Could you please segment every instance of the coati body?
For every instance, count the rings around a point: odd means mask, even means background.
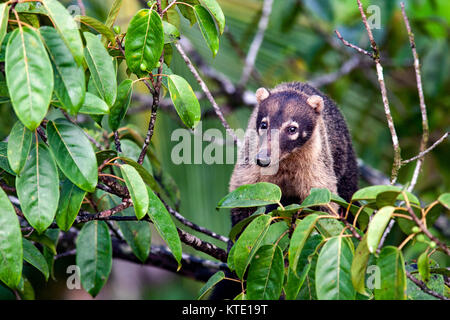
[[[249,120],[244,143],[240,150],[239,160],[236,165],[230,181],[230,191],[244,184],[251,184],[264,181],[276,184],[281,188],[283,196],[282,204],[300,203],[309,195],[311,188],[327,188],[348,201],[357,189],[358,177],[357,161],[352,147],[351,138],[345,120],[334,102],[318,90],[307,84],[298,82],[282,84],[269,91],[263,88],[258,89],[256,94],[258,103]],[[232,226],[252,213],[252,209],[232,209]],[[279,135],[274,139],[273,132]]]
[[[250,117],[243,144],[240,149],[238,159],[231,178],[229,188],[230,192],[242,185],[260,182],[270,182],[276,184],[281,188],[283,197],[281,201],[284,205],[301,202],[309,195],[311,188],[327,188],[348,201],[357,189],[358,176],[357,164],[350,137],[344,118],[333,101],[316,89],[307,84],[297,82],[282,84],[269,91],[263,88],[258,89],[256,93],[258,104]],[[231,281],[222,281],[216,287],[210,299],[215,300],[232,299],[241,292],[241,284]],[[233,226],[254,212],[256,208],[236,208],[231,210]],[[226,271],[226,277],[236,277],[231,272]]]

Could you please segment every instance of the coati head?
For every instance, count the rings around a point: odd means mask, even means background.
[[[273,164],[277,164],[287,157],[294,151],[302,147],[311,137],[313,133],[324,106],[324,101],[322,97],[318,95],[309,96],[293,90],[289,90],[277,91],[271,94],[266,88],[261,88],[256,91],[256,96],[259,106],[256,122],[256,131],[259,138],[259,143],[258,150],[255,161],[261,167],[267,167]]]

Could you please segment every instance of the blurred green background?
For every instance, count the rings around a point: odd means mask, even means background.
[[[252,78],[245,88],[253,91],[263,85],[269,88],[286,81],[308,81],[324,74],[335,72],[356,53],[338,42],[333,30],[338,29],[347,40],[368,49],[369,44],[355,0],[275,0],[266,33],[255,66],[261,78]],[[376,5],[380,8],[381,26],[373,32],[380,48],[391,107],[404,159],[411,157],[418,152],[422,129],[412,56],[400,9],[400,0],[363,1],[364,6]],[[430,129],[430,145],[450,128],[450,57],[449,53],[450,5],[449,0],[406,0],[406,10],[411,22],[422,66],[422,72]],[[233,165],[173,164],[170,158],[172,147],[179,142],[170,139],[173,130],[182,126],[173,113],[159,110],[153,142],[157,157],[162,161],[163,170],[173,177],[180,191],[180,211],[187,219],[226,236],[230,229],[229,210],[215,211],[216,204],[227,192]],[[368,61],[332,83],[320,89],[334,99],[347,119],[357,155],[366,163],[386,174],[390,173],[393,156],[391,140],[385,117],[374,65]],[[190,27],[189,22],[180,15],[181,34],[189,39],[208,65],[227,76],[235,84],[239,82],[244,64],[239,52],[246,53],[256,31],[263,0],[218,0],[225,14],[229,35],[221,35],[219,55],[213,58],[197,26]],[[129,298],[164,299],[195,298],[202,284],[155,268],[144,267],[116,261],[110,280],[97,298]],[[444,142],[427,156],[419,181],[414,191],[424,203],[430,203],[440,194],[450,190],[449,142]],[[38,273],[30,276],[38,298],[89,298],[82,290],[65,291],[65,266],[74,262],[69,258],[57,261],[56,266],[60,280],[46,284]],[[83,0],[88,14],[104,22],[112,0]],[[126,0],[117,21],[124,32],[132,17],[146,2],[135,0]],[[231,106],[235,111],[226,115],[232,128],[245,128],[251,109],[247,106]],[[0,106],[0,138],[5,139],[15,120],[15,115],[7,103]],[[173,72],[186,78],[196,92],[200,89],[175,49],[171,67]],[[123,123],[131,123],[144,136],[148,124],[149,112],[131,113]],[[411,178],[415,163],[402,167],[399,177],[399,183],[406,183]],[[203,129],[218,128],[223,132],[220,122],[214,117],[207,117],[202,123]],[[406,260],[416,259],[421,246],[417,245],[406,252]],[[395,228],[387,242],[398,244],[401,240],[401,233]],[[201,100],[202,111],[212,108],[207,100]],[[228,102],[218,95],[217,102],[225,109]],[[135,91],[147,95],[145,87],[137,86]],[[207,82],[213,94],[217,89],[214,82]],[[60,1],[67,5],[76,5],[76,1]],[[122,64],[120,78],[126,77]],[[448,265],[448,261],[438,257],[439,262]],[[139,103],[132,103],[131,109],[140,107]],[[193,253],[192,249],[184,247],[186,252]]]

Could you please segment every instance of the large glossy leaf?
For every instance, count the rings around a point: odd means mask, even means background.
[[[59,1],[55,0],[43,0],[42,2],[51,19],[57,30],[71,52],[77,63],[82,66],[84,61],[83,50],[83,46],[79,32],[78,26],[70,14],[66,9]]]
[[[15,29],[9,38],[6,50],[5,72],[10,96],[13,107],[16,114],[19,119],[26,127],[32,131],[38,127],[46,114],[50,103],[54,83],[52,66],[44,46],[38,33],[27,27]]]
[[[0,187],[0,255],[1,259],[0,268],[0,280],[8,286],[15,289],[19,284],[22,272],[23,258],[23,252],[21,231],[18,218],[12,205],[4,191]]]
[[[159,60],[163,50],[164,42],[163,24],[161,19],[157,12],[146,9],[142,9],[136,13],[130,22],[125,39],[125,55],[128,67],[135,74],[141,75],[152,70],[156,65]]]
[[[155,226],[158,232],[164,240],[168,245],[173,255],[177,261],[181,268],[181,259],[182,251],[181,242],[178,233],[177,229],[169,213],[164,205],[161,201],[155,194],[155,193],[147,187],[149,199],[149,209],[148,214],[151,220]]]
[[[40,251],[33,245],[33,243],[24,238],[23,239],[23,257],[25,261],[32,265],[41,272],[44,276],[47,281],[49,277],[49,270],[48,265],[44,257]]]
[[[120,166],[121,173],[130,194],[137,219],[142,219],[147,213],[149,205],[149,199],[147,190],[144,182],[138,172],[131,166],[127,164],[124,164]]]
[[[184,2],[191,5],[192,6],[182,5],[184,4],[179,4],[177,7],[182,15],[184,17],[189,20],[191,28],[197,21],[193,8],[193,6],[200,4],[198,0],[186,0],[182,2]]]
[[[427,282],[429,281],[430,277],[430,267],[428,254],[428,250],[426,250],[420,255],[417,261],[417,265],[419,273],[422,279],[422,281]]]
[[[256,184],[246,185],[240,186],[220,200],[217,206],[219,208],[251,207],[258,206],[263,206],[271,204],[278,203],[281,199],[281,189],[277,185],[265,182],[261,182]]]
[[[75,20],[95,30],[99,33],[106,37],[112,44],[115,44],[115,37],[113,31],[100,21],[92,17],[88,16],[77,16],[76,15]]]
[[[273,245],[265,245],[260,247],[257,251],[250,265],[247,278],[247,289],[246,293],[249,300],[274,300],[279,299],[282,288],[284,276],[284,265],[283,254],[280,248],[276,245],[272,244]]]
[[[95,115],[102,115],[110,113],[109,106],[106,104],[107,103],[97,96],[89,92],[86,92],[85,98],[83,104],[79,110],[79,114],[80,113]]]
[[[185,125],[190,128],[194,128],[200,120],[201,116],[201,112],[200,105],[196,96],[188,82],[183,78],[177,75],[172,74],[168,78],[168,87],[171,99],[174,105],[179,116]]]
[[[59,179],[56,164],[50,152],[45,145],[39,144],[32,149],[20,176],[16,180],[16,185],[17,193],[21,206],[23,212],[28,222],[40,233],[44,231],[53,221],[59,201]]]
[[[331,194],[329,190],[327,189],[322,189],[312,188],[310,194],[301,204],[302,207],[307,208],[305,207],[318,206],[325,205],[329,203],[331,199]]]
[[[214,286],[225,278],[225,275],[223,271],[218,271],[212,276],[211,276],[205,284],[200,290],[199,295],[197,299],[199,300],[201,299],[212,290]]]
[[[222,10],[220,6],[216,0],[199,0],[200,3],[206,8],[207,8],[214,18],[218,25],[220,33],[221,35],[224,31],[225,27],[225,17]]]
[[[445,207],[449,210],[450,210],[450,193],[444,193],[439,196],[438,201]]]
[[[95,153],[92,146],[81,128],[64,119],[56,119],[58,120],[48,122],[47,127],[48,142],[53,155],[59,167],[70,181],[82,189],[89,192],[93,192],[96,187],[98,179],[97,164]]]
[[[140,261],[145,262],[150,252],[151,246],[151,230],[150,223],[146,221],[118,221],[117,223],[122,233],[124,238],[132,250],[135,255]],[[122,216],[136,216],[132,208],[128,208],[123,211],[118,213],[117,215]]]
[[[121,122],[125,116],[131,101],[132,88],[133,82],[131,79],[125,79],[119,84],[117,91],[117,96],[116,100],[114,104],[110,110],[109,120],[109,125],[112,131],[116,131],[120,126]]]
[[[234,267],[236,271],[237,276],[242,279],[249,264],[260,246],[269,227],[271,219],[270,215],[262,215],[251,222],[243,232],[239,238],[236,242],[234,246],[235,247],[233,256],[234,262]]]
[[[399,192],[398,200],[403,200],[403,195],[401,194],[402,190],[400,187],[389,185],[378,185],[376,186],[371,186],[363,188],[354,193],[352,197],[352,201],[357,201],[361,200],[374,201],[376,200],[378,195],[382,193],[391,191],[394,192],[396,191]],[[420,205],[419,199],[409,191],[405,191],[409,201],[415,204]]]
[[[7,152],[9,164],[11,168],[16,174],[20,174],[20,173],[26,162],[31,147],[33,135],[19,120],[14,125],[9,135]]]
[[[135,161],[137,161],[140,155],[141,151],[141,147],[138,146],[133,140],[127,139],[121,139],[121,143],[122,155]],[[152,169],[150,161],[147,156],[145,157],[142,165],[148,172],[151,176]]]
[[[5,3],[1,3],[0,6],[0,45],[1,45],[4,39],[7,32],[7,28],[9,15],[9,5],[8,5]]]
[[[392,246],[386,246],[381,251],[377,261],[377,265],[380,270],[380,288],[375,288],[374,292],[375,294],[375,299],[380,300],[402,300],[406,299],[406,276],[403,256],[401,251],[397,248]]]
[[[289,248],[289,263],[290,267],[293,271],[297,271],[297,267],[300,255],[305,244],[307,240],[314,228],[319,216],[316,214],[310,214],[298,223],[292,235]]]
[[[295,271],[291,268],[288,269],[288,275],[284,290],[286,295],[286,300],[293,300],[297,297],[299,292],[308,276],[312,266],[312,260],[314,256],[317,256],[316,250],[323,240],[323,237],[319,234],[314,234],[307,238],[309,239],[306,242],[298,260],[297,268]]]
[[[86,192],[75,185],[68,179],[62,183],[61,190],[61,194],[59,202],[58,209],[56,215],[56,222],[59,228],[64,231],[68,231],[72,225],[76,218],[81,207],[83,199],[84,199]]]
[[[76,263],[80,269],[81,284],[86,291],[93,296],[97,295],[106,282],[110,273],[112,265],[112,248],[111,239],[108,228],[105,222],[101,221],[90,221],[84,225],[79,234],[76,241]]]
[[[366,294],[365,285],[365,280],[367,264],[369,260],[370,254],[367,245],[367,235],[366,233],[359,243],[356,249],[354,258],[352,262],[351,271],[351,276],[352,282],[354,287],[357,292],[364,295]]]
[[[367,245],[370,252],[373,253],[375,252],[377,248],[385,229],[391,218],[395,208],[391,206],[386,206],[388,207],[384,207],[377,212],[371,221],[368,227],[367,236]]]
[[[52,62],[55,80],[54,81],[54,87],[55,93],[64,108],[69,111],[70,114],[75,115],[82,105],[85,98],[85,76],[83,68],[76,62],[69,49],[61,37],[55,29],[47,26],[39,28],[40,33],[43,37]]]
[[[353,287],[351,279],[351,265],[353,257],[353,253],[351,247],[348,242],[348,239],[337,236],[329,239],[321,250],[319,255],[316,268],[315,281],[317,296],[319,300],[354,300],[356,292]]]
[[[110,56],[98,37],[88,32],[83,32],[86,42],[85,55],[87,64],[91,73],[92,82],[101,98],[110,106],[112,106],[116,100],[117,90],[116,73],[111,56]]]
[[[217,55],[219,47],[219,33],[218,33],[213,19],[208,11],[202,5],[197,5],[193,8],[202,34],[204,38],[214,57]]]

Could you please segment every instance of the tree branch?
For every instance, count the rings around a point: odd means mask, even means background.
[[[227,122],[220,108],[217,104],[214,98],[203,80],[189,58],[184,51],[180,43],[175,42],[175,46],[180,54],[187,65],[189,69],[196,79],[205,95],[212,105],[216,114],[220,120],[227,133],[232,137],[235,143],[237,143],[237,137]]]
[[[264,0],[262,10],[262,14],[258,24],[257,32],[251,44],[247,55],[245,61],[245,63],[239,84],[239,88],[244,88],[248,81],[253,70],[260,47],[264,38],[264,35],[268,25],[270,16],[272,9],[273,4],[273,0]]]
[[[428,294],[442,300],[449,300],[449,299],[430,289],[428,287],[424,282],[420,280],[413,276],[410,272],[406,271],[406,276],[423,291]]]

